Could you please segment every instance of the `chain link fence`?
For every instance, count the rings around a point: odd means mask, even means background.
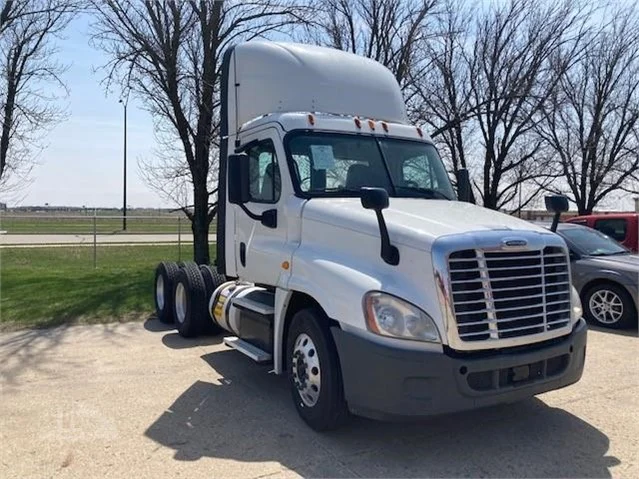
[[[99,264],[102,250],[107,247],[111,251],[116,247],[142,247],[161,246],[156,250],[171,254],[168,260],[189,260],[192,255],[192,239],[191,224],[188,218],[179,214],[121,216],[97,214],[71,215],[46,213],[42,214],[0,214],[0,248],[59,248],[59,254],[85,258],[95,269]],[[211,243],[215,240],[215,223],[210,227]]]

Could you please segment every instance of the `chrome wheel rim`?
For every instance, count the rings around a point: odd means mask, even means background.
[[[313,407],[317,402],[319,398],[321,387],[321,376],[320,363],[316,347],[310,337],[306,333],[301,333],[296,339],[294,344],[292,362],[292,374],[295,386],[304,404],[308,407]]]
[[[613,324],[619,321],[622,317],[624,312],[623,301],[615,292],[609,290],[604,289],[596,291],[590,298],[589,303],[589,308],[591,313],[596,320],[604,324]]]
[[[186,290],[183,283],[179,282],[176,288],[175,299],[176,320],[181,323],[185,322],[187,305],[186,296]]]
[[[164,293],[164,280],[162,275],[157,276],[156,285],[156,299],[159,311],[164,309],[165,302]]]

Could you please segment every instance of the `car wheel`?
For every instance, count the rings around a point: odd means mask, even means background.
[[[170,324],[174,322],[173,299],[173,286],[179,270],[177,264],[173,262],[162,262],[158,264],[155,273],[155,286],[154,299],[157,317],[162,323]]]
[[[310,308],[297,312],[292,319],[287,338],[287,373],[295,406],[302,419],[314,430],[323,431],[335,429],[341,426],[349,416],[344,396],[341,372],[336,348],[328,326],[328,319],[320,309]]]
[[[199,268],[194,264],[186,263],[179,272],[176,279],[173,292],[174,300],[174,315],[176,327],[180,335],[184,337],[194,337],[206,330],[207,320],[211,321],[208,316],[206,301],[206,287]]]
[[[607,328],[620,329],[629,327],[637,323],[637,313],[636,308],[630,296],[621,286],[611,283],[603,283],[595,286],[587,290],[584,296],[584,308],[586,317],[590,322]]]

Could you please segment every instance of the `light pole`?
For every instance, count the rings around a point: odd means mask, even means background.
[[[127,112],[128,94],[124,101],[122,99],[118,102],[123,104],[124,119],[123,146],[123,231],[126,231],[127,227],[126,221],[127,209]]]

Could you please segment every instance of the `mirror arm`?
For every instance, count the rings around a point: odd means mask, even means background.
[[[387,264],[395,266],[399,264],[400,255],[398,249],[390,243],[390,239],[387,227],[381,210],[375,210],[376,215],[380,232],[381,242],[381,257]]]
[[[262,215],[260,215],[253,213],[247,208],[245,204],[239,204],[240,208],[252,219],[257,221],[262,219]]]
[[[551,226],[551,228],[550,228],[552,232],[556,232],[560,218],[561,214],[561,212],[555,212]]]
[[[269,228],[277,228],[277,209],[266,210],[261,214],[256,214],[252,212],[247,208],[245,204],[239,204],[240,208],[252,219],[256,221],[260,221],[263,225]]]

